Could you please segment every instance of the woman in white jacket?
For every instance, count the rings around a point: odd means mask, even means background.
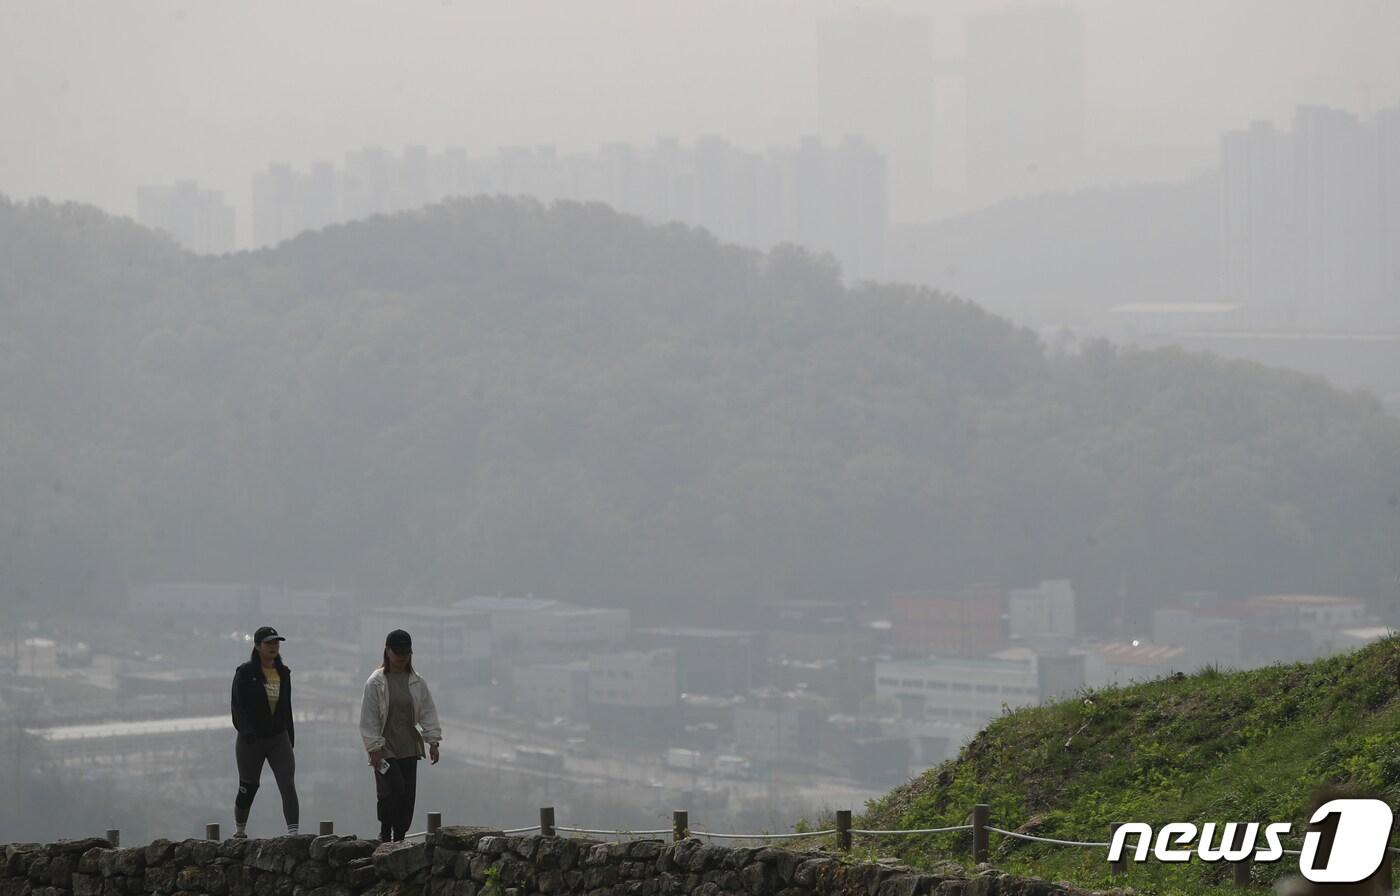
[[[432,764],[436,764],[440,757],[441,730],[436,709],[427,684],[412,668],[412,637],[405,631],[397,629],[387,635],[382,665],[372,673],[365,685],[360,718],[361,735],[375,774],[377,805],[381,841],[403,841],[411,824],[416,794],[417,762],[424,757],[424,742]]]

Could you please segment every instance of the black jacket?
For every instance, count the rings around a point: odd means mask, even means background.
[[[260,739],[275,736],[285,731],[293,745],[295,740],[291,703],[291,670],[279,660],[277,666],[280,677],[280,692],[275,714],[269,708],[265,686],[266,680],[259,662],[249,661],[239,666],[235,672],[232,685],[231,702],[232,721],[235,728],[243,737]]]

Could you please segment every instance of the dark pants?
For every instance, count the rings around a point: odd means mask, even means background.
[[[299,804],[294,782],[295,760],[289,736],[284,732],[272,737],[255,739],[250,744],[241,733],[237,736],[236,757],[239,780],[239,791],[235,801],[235,821],[245,825],[259,784],[264,761],[271,767],[281,795],[284,818],[288,826],[298,824]]]
[[[389,769],[386,773],[373,772],[376,784],[377,816],[380,823],[380,841],[402,841],[407,834],[413,817],[416,795],[416,778],[418,758],[388,759]]]

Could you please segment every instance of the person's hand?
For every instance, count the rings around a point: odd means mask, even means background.
[[[440,757],[439,745],[436,742],[430,745],[429,754],[431,764],[438,764]]]
[[[383,754],[382,749],[368,752],[369,760],[369,765],[377,770],[380,764]]]

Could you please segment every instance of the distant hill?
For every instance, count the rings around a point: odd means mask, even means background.
[[[111,600],[128,581],[190,579],[339,585],[436,601],[471,593],[526,593],[739,621],[750,606],[769,597],[872,598],[900,590],[1070,577],[1087,601],[1081,617],[1101,625],[1123,589],[1132,614],[1186,590],[1390,593],[1397,533],[1400,423],[1365,396],[1342,394],[1313,378],[1171,351],[1133,353],[1096,345],[1073,357],[1048,356],[1028,331],[934,290],[892,285],[845,288],[832,265],[787,247],[765,254],[722,245],[700,230],[647,224],[595,205],[470,199],[309,233],[272,250],[206,259],[86,206],[0,202],[0,559],[5,602]]]
[[[1093,322],[1114,305],[1129,303],[1196,303],[1220,301],[1219,177],[1208,176],[1189,181],[1099,188],[1073,193],[1023,197],[937,222],[896,228],[890,235],[887,266],[893,279],[934,285],[966,297],[991,310],[1033,324],[1082,324]]]
[[[1036,836],[1077,841],[1106,841],[1110,822],[1133,820],[1159,825],[1170,822],[1289,821],[1298,837],[1307,827],[1306,811],[1319,787],[1331,786],[1400,804],[1400,637],[1391,637],[1357,652],[1321,661],[1233,673],[1206,670],[1194,675],[1087,693],[1060,703],[1011,713],[993,722],[964,747],[960,755],[872,803],[859,826],[867,828],[930,828],[961,824],[974,803],[988,803],[993,826],[1013,830],[1024,824]],[[1000,867],[1089,886],[1110,884],[1103,850],[1029,844],[993,834],[993,862]],[[1229,885],[1229,865],[1166,866],[1156,861],[1131,868],[1127,884],[1144,893],[1204,893],[1209,886]],[[917,862],[953,858],[969,847],[955,835],[929,835],[881,845]],[[1296,860],[1255,866],[1255,880],[1262,884],[1296,871]]]

